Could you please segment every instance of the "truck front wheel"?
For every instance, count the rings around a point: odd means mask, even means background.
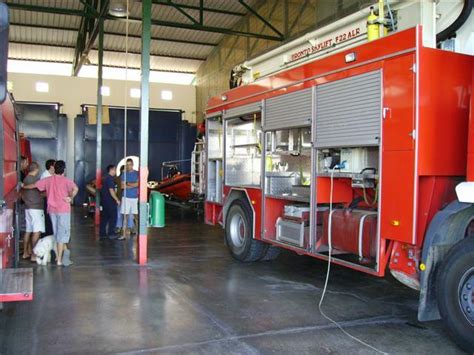
[[[455,245],[449,252],[438,270],[436,289],[438,304],[441,315],[451,335],[461,348],[470,353],[474,353],[474,238],[468,237]]]
[[[236,259],[243,262],[250,262],[260,260],[266,250],[265,244],[260,241],[253,238],[253,221],[251,209],[246,201],[236,200],[230,206],[226,216],[225,233],[227,245],[232,256]]]

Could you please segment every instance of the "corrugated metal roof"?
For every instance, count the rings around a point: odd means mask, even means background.
[[[38,6],[42,6],[54,8],[61,8],[77,10],[82,10],[83,6],[79,0],[16,0],[14,1],[8,1],[8,3],[22,4],[27,5]]]
[[[77,16],[62,15],[36,12],[20,10],[16,9],[9,9],[10,19],[10,23],[32,24],[39,25],[45,25],[54,27],[58,27],[79,28],[81,17]]]
[[[84,11],[84,5],[78,0],[9,0],[6,4],[11,4],[10,13],[10,47],[9,54],[10,58],[65,62],[72,62],[81,21],[80,11]],[[224,35],[220,33],[181,28],[154,25],[152,27],[151,58],[152,69],[191,72],[195,72]],[[232,29],[242,17],[235,13],[245,14],[246,10],[235,0],[204,0],[204,6],[217,11],[204,11],[204,26]],[[104,40],[104,65],[124,67],[124,59],[125,41],[126,22],[118,20],[107,20],[104,27],[106,34]],[[193,21],[181,12],[168,4],[154,4],[152,8],[152,20],[192,25]],[[139,68],[140,63],[141,39],[141,22],[129,21],[129,51],[135,53],[129,55],[129,64]],[[131,1],[130,18],[141,18],[141,1]],[[174,4],[195,7],[199,6],[199,0],[174,0]],[[198,21],[200,12],[195,9],[186,7],[182,10]],[[93,49],[89,55],[90,62],[96,63],[97,52]],[[259,0],[246,0],[251,6]],[[231,11],[235,14],[223,13],[218,11]],[[61,12],[61,14],[48,12],[53,10]],[[74,13],[64,14],[70,10]],[[198,42],[194,44],[182,42]]]
[[[9,48],[9,58],[15,59],[30,60],[40,61],[57,62],[66,62],[70,63],[71,59],[74,54],[74,49],[69,48],[53,47],[45,45],[29,45],[13,43],[10,43]]]
[[[15,42],[28,42],[49,44],[58,45],[63,45],[67,47],[75,44],[77,37],[77,33],[70,31],[57,30],[41,28],[23,27],[25,26],[11,25],[9,31],[10,31],[9,36],[10,41]]]

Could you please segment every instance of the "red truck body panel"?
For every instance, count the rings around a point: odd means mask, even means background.
[[[435,213],[442,207],[455,199],[454,187],[458,181],[466,175],[467,146],[469,127],[469,114],[472,110],[473,57],[424,47],[420,43],[422,28],[418,26],[351,49],[280,72],[247,85],[230,90],[209,100],[207,113],[225,112],[226,110],[291,92],[364,73],[376,71],[382,71],[382,93],[381,154],[379,226],[380,235],[378,268],[374,271],[361,266],[334,260],[338,263],[382,277],[391,252],[402,262],[390,263],[391,268],[414,276],[418,271],[416,266],[426,230]],[[275,220],[281,213],[284,203],[272,200],[270,211],[265,209],[265,216],[259,215],[258,209],[254,208],[256,216],[254,238],[259,239],[262,234],[265,241],[305,254],[325,259],[324,255],[312,252],[307,248],[299,248],[274,242]],[[221,222],[224,216],[215,213],[217,204],[206,203],[206,222]],[[356,62],[346,63],[344,56],[349,53],[355,53]],[[474,154],[474,137],[470,137],[469,154]],[[225,185],[223,206],[231,188]],[[262,195],[253,193],[252,201]],[[316,183],[322,186],[321,182],[313,178],[312,184]],[[318,203],[327,202],[317,196]],[[265,226],[265,234],[260,226],[262,222]],[[256,201],[255,206],[261,206],[261,201]]]
[[[13,232],[15,203],[18,195],[16,190],[17,182],[17,165],[18,157],[16,131],[16,120],[13,105],[8,95],[6,99],[0,106],[0,113],[2,120],[2,126],[0,131],[2,135],[2,169],[1,194],[0,199],[4,200],[5,206],[0,216],[0,247],[2,251],[2,263],[1,268],[12,267],[14,259],[14,236]]]

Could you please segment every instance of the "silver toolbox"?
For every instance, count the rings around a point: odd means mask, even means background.
[[[283,242],[290,243],[296,245],[300,247],[304,247],[305,236],[309,235],[309,227],[305,227],[304,222],[299,222],[291,221],[280,218],[278,218],[276,224],[276,239]]]
[[[292,172],[267,172],[266,175],[267,178],[265,183],[266,185],[266,194],[272,195],[276,195],[291,194],[292,192],[292,187],[295,183],[295,174]]]

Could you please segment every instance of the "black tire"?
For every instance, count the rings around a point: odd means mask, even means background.
[[[264,261],[270,261],[274,260],[280,255],[281,249],[281,248],[269,244],[261,260]]]
[[[461,241],[451,248],[439,268],[436,283],[436,292],[439,310],[449,333],[458,345],[464,350],[470,353],[474,353],[474,309],[473,305],[474,301],[474,238],[468,238]]]
[[[239,200],[235,200],[230,206],[227,213],[225,229],[226,243],[232,256],[237,260],[244,262],[253,262],[261,259],[265,251],[266,245],[260,241],[253,239],[253,235],[252,231],[253,227],[253,220],[251,208],[245,201]]]

